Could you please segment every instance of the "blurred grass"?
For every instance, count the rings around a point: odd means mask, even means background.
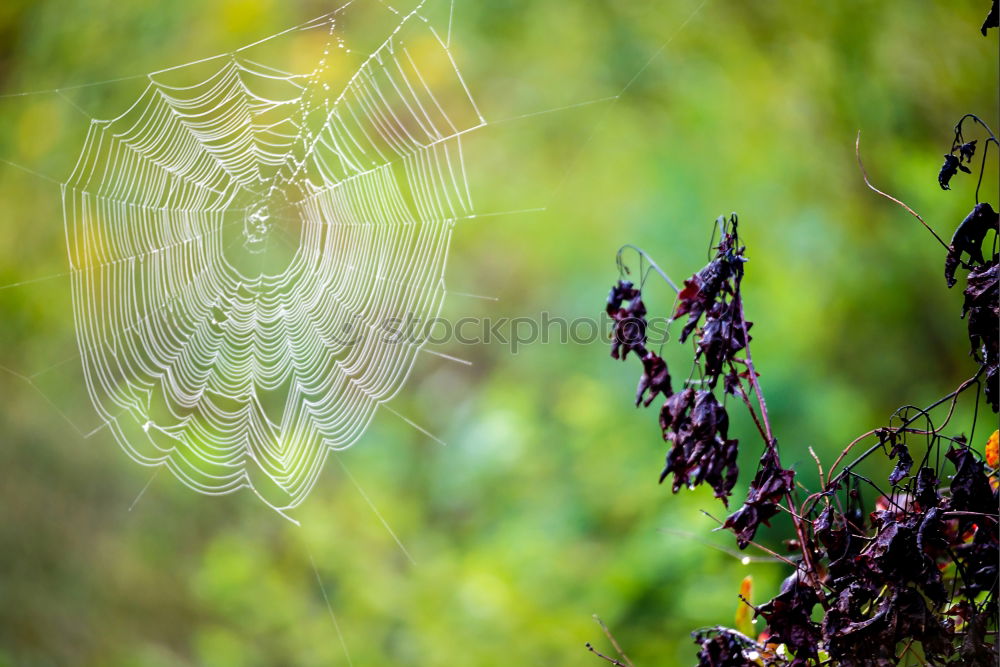
[[[784,569],[768,563],[747,566],[698,540],[731,545],[698,510],[724,511],[702,490],[673,497],[654,483],[663,457],[654,415],[631,407],[637,367],[613,363],[603,345],[534,345],[513,356],[502,345],[442,349],[476,363],[471,369],[425,355],[394,407],[447,441],[443,448],[388,413],[381,413],[361,442],[332,461],[292,527],[248,495],[200,498],[161,472],[131,509],[152,473],[131,463],[106,433],[80,437],[97,425],[76,364],[67,282],[58,279],[0,290],[0,364],[35,381],[0,372],[0,497],[6,518],[0,525],[0,660],[15,664],[344,664],[344,653],[309,561],[315,562],[354,664],[587,664],[584,641],[604,641],[590,614],[600,614],[638,665],[692,663],[691,628],[733,621],[740,581],[750,571],[761,599],[773,592]],[[908,202],[946,236],[972,205],[971,180],[959,178],[954,192],[940,192],[934,178],[954,122],[966,110],[979,113],[997,128],[997,38],[977,34],[987,2],[925,4],[717,2],[680,2],[582,3],[507,1],[455,4],[452,48],[490,126],[468,144],[481,212],[541,207],[546,211],[468,221],[457,227],[447,276],[450,289],[499,297],[497,302],[451,297],[445,314],[594,316],[615,276],[614,251],[628,241],[645,247],[677,280],[701,267],[714,216],[738,209],[752,258],[745,287],[756,360],[780,439],[806,480],[813,474],[807,444],[829,461],[851,437],[879,423],[900,403],[926,404],[970,374],[957,295],[943,288],[941,249],[903,212],[864,189],[853,155],[856,131],[874,183]],[[214,0],[150,5],[97,1],[9,0],[0,7],[0,93],[14,93],[131,75],[222,52],[329,10],[325,3]],[[113,117],[133,100],[141,83],[124,82],[52,95],[0,98],[0,157],[61,181],[76,159],[89,116]],[[0,161],[0,286],[66,271],[59,193],[55,184]],[[416,562],[407,559],[338,462],[351,472]],[[616,95],[642,70],[618,100],[504,122],[517,116]],[[743,454],[743,486],[758,452],[752,444]],[[996,201],[996,167],[985,177],[987,199]],[[448,5],[438,2],[427,11],[446,21]],[[668,346],[670,360],[682,365],[686,350]]]

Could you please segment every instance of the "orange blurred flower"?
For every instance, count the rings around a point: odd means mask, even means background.
[[[995,469],[1000,465],[1000,430],[995,430],[989,438],[985,448],[985,457],[988,466]]]

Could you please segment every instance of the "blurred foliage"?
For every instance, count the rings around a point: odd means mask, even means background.
[[[705,543],[730,544],[697,509],[715,505],[703,491],[672,496],[656,484],[663,448],[652,420],[637,418],[629,395],[635,369],[611,361],[603,344],[535,344],[514,355],[503,345],[441,348],[475,363],[470,369],[426,354],[394,407],[448,442],[444,448],[384,411],[356,447],[333,458],[294,526],[264,508],[249,492],[219,499],[196,496],[169,476],[134,465],[103,430],[89,405],[75,352],[67,279],[0,288],[0,477],[0,664],[345,664],[344,653],[316,578],[318,574],[355,665],[585,664],[585,640],[604,641],[590,615],[600,614],[637,665],[693,663],[690,629],[732,620],[741,581],[750,572],[760,599],[772,596],[785,568],[767,562],[747,565]],[[857,130],[873,182],[905,200],[947,236],[972,205],[971,183],[957,181],[953,192],[940,192],[935,177],[955,119],[968,110],[998,126],[996,39],[978,35],[987,2],[952,3],[592,2],[498,0],[455,3],[452,36],[456,58],[491,126],[471,137],[467,148],[481,212],[545,207],[546,211],[475,219],[456,228],[447,279],[453,290],[496,296],[498,302],[450,297],[446,315],[594,317],[615,274],[614,251],[625,242],[639,243],[678,280],[704,264],[712,219],[738,209],[751,258],[744,286],[757,363],[780,440],[809,479],[808,444],[828,461],[851,437],[879,423],[900,403],[924,404],[970,374],[959,313],[961,295],[943,289],[942,252],[914,220],[864,188],[852,153]],[[99,1],[7,0],[0,5],[0,94],[47,89],[141,73],[231,49],[331,9],[326,3],[264,0],[183,0],[158,4]],[[90,117],[114,117],[136,97],[141,80],[0,99],[0,286],[67,271],[58,185],[75,162]],[[449,3],[436,0],[427,14],[446,26]],[[527,117],[536,112],[618,95],[617,99]],[[984,180],[995,202],[996,166]],[[413,558],[406,558],[372,505]]]

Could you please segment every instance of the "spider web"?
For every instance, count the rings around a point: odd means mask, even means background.
[[[353,2],[339,9],[230,53],[153,73],[135,103],[114,120],[92,121],[79,159],[62,192],[77,342],[91,403],[129,456],[142,465],[167,467],[182,483],[203,494],[225,494],[247,487],[280,513],[301,503],[313,487],[329,451],[348,448],[363,434],[377,409],[400,391],[425,340],[419,328],[404,336],[386,334],[385,323],[426,322],[438,314],[446,291],[443,275],[454,222],[472,216],[472,201],[462,153],[462,135],[485,125],[448,47],[417,7],[409,12],[378,4],[385,30],[369,44],[347,40],[358,20]],[[274,44],[305,33],[322,36],[319,58],[303,71],[283,65]]]

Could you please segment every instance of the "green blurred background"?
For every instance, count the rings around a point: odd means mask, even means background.
[[[612,362],[603,344],[534,344],[513,355],[505,345],[443,346],[440,351],[473,361],[471,368],[425,354],[393,407],[448,442],[444,448],[384,410],[359,443],[340,457],[358,485],[332,460],[309,499],[295,513],[300,529],[266,509],[251,493],[209,499],[131,462],[105,431],[81,437],[96,426],[76,359],[67,278],[0,288],[0,435],[0,664],[215,665],[347,664],[316,575],[319,575],[355,665],[599,664],[582,648],[585,640],[609,648],[591,614],[600,614],[637,665],[693,663],[691,628],[733,621],[741,579],[752,573],[755,600],[771,597],[786,570],[768,561],[748,564],[709,545],[732,546],[698,510],[725,511],[703,490],[674,496],[655,483],[664,455],[654,413],[631,405],[638,365]],[[780,441],[808,485],[816,479],[806,446],[828,461],[855,435],[879,424],[901,403],[930,403],[970,374],[958,293],[944,289],[941,250],[912,218],[864,188],[853,154],[857,130],[873,181],[913,205],[945,237],[972,206],[972,179],[959,175],[953,193],[939,190],[935,177],[955,119],[968,110],[997,123],[997,38],[977,32],[989,3],[637,1],[456,0],[452,36],[454,55],[490,125],[467,144],[479,211],[546,208],[458,224],[447,274],[449,289],[498,297],[497,301],[448,298],[446,316],[596,316],[615,277],[614,251],[626,241],[643,246],[678,280],[702,266],[714,216],[737,209],[751,257],[745,287],[756,360]],[[333,9],[323,2],[183,0],[167,3],[7,0],[0,7],[0,93],[10,94],[132,75],[224,52]],[[120,114],[142,87],[130,81],[0,100],[0,286],[67,271],[59,188],[77,157],[89,119]],[[759,454],[758,442],[748,438],[737,502]],[[430,0],[426,14],[440,25],[448,23],[449,2]],[[359,490],[363,489],[415,561],[408,560]],[[674,345],[667,355],[683,377],[686,350]],[[986,176],[984,198],[996,202],[996,167]],[[618,99],[537,115],[542,111],[622,94]],[[666,292],[650,296],[661,314],[670,305]],[[739,417],[737,433],[752,435]]]

